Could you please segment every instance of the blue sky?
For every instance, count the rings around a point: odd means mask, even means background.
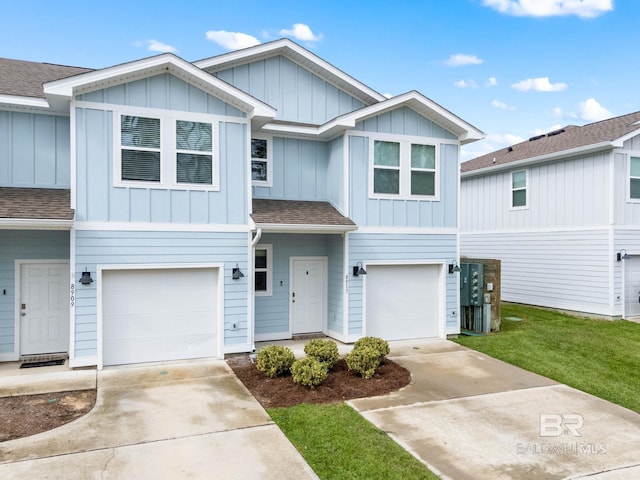
[[[170,51],[191,62],[238,48],[287,36],[379,92],[394,95],[415,89],[487,133],[487,139],[464,147],[465,160],[567,124],[583,124],[640,110],[640,73],[637,50],[640,43],[640,0],[513,0],[277,1],[246,1],[191,0],[187,2],[119,0],[83,2],[79,1],[0,1],[0,57],[100,68]]]

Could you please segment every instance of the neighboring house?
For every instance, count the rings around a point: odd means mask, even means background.
[[[480,131],[415,91],[388,99],[293,42],[285,39],[191,63],[169,53],[99,70],[92,70],[0,59],[0,360],[15,360],[25,355],[68,351],[71,367],[194,358],[252,351],[255,341],[288,339],[295,335],[319,332],[349,343],[366,334],[395,339],[444,336],[458,332],[457,275],[448,273],[448,265],[458,258],[459,146],[484,137]]]
[[[502,260],[502,300],[570,310],[612,317],[638,317],[640,311],[640,111],[583,126],[569,126],[463,163],[461,185],[461,255],[477,258],[496,258]]]

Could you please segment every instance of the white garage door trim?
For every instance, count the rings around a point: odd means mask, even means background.
[[[206,264],[133,264],[123,265],[119,264],[111,265],[96,265],[97,303],[97,345],[98,363],[97,367],[99,370],[103,368],[103,344],[104,340],[103,335],[104,328],[103,309],[103,293],[102,289],[103,281],[103,272],[117,270],[159,270],[182,269],[217,269],[217,322],[216,326],[217,338],[216,352],[221,356],[223,352],[224,334],[224,264],[220,263],[210,263]]]
[[[435,261],[431,262],[399,261],[370,261],[362,263],[365,270],[372,266],[401,266],[405,265],[410,266],[435,266],[439,267],[438,278],[438,290],[437,294],[439,299],[438,306],[438,338],[446,339],[445,329],[446,325],[446,279],[445,272],[446,262],[439,262]],[[363,275],[363,301],[362,305],[363,313],[363,329],[364,335],[370,335],[367,331],[367,275]]]

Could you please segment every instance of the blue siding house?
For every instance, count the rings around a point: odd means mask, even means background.
[[[72,368],[205,357],[252,351],[256,342],[320,333],[347,343],[369,334],[391,340],[438,337],[459,333],[457,315],[458,278],[447,267],[458,259],[459,146],[483,138],[482,132],[416,91],[388,99],[290,40],[284,39],[190,63],[170,53],[98,70],[0,59],[0,361],[15,361],[24,356],[67,353]]]

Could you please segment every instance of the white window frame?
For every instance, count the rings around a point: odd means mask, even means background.
[[[272,244],[259,244],[255,246],[254,257],[254,262],[253,266],[254,272],[254,283],[253,288],[255,296],[272,296],[273,292],[273,248]],[[267,289],[263,291],[255,291],[255,272],[266,272]],[[266,250],[266,255],[267,267],[258,269],[255,266],[255,250]]]
[[[627,202],[632,203],[640,203],[640,197],[636,198],[631,196],[631,180],[634,179],[640,180],[640,177],[635,176],[631,176],[631,162],[632,158],[640,159],[640,153],[633,154],[629,153],[627,156],[628,162],[627,160],[626,180],[627,198]]]
[[[440,143],[437,139],[417,137],[398,136],[386,135],[369,135],[369,148],[368,197],[374,199],[410,199],[415,200],[440,201]],[[396,143],[400,144],[399,187],[399,194],[374,193],[374,168],[383,168],[396,169],[396,167],[387,167],[374,165],[375,141],[380,141]],[[429,171],[424,169],[412,168],[411,163],[411,144],[420,145],[426,145],[435,147],[435,162],[434,195],[425,195],[411,194],[411,175],[412,171]]]
[[[254,139],[259,140],[267,140],[267,159],[251,158],[250,173],[252,180],[252,186],[272,187],[273,183],[273,140],[272,136],[260,134],[252,134],[250,141]],[[255,161],[265,162],[267,169],[267,180],[265,181],[253,180],[252,171],[252,163]],[[248,148],[251,156],[251,142]]]
[[[518,169],[510,172],[509,177],[510,184],[509,193],[509,200],[510,210],[523,210],[529,208],[529,169]],[[513,206],[513,192],[523,190],[525,191],[525,205],[521,206]],[[525,173],[525,188],[513,188],[513,178],[514,174],[518,173],[523,172]]]
[[[189,112],[184,112],[138,108],[121,108],[113,110],[113,184],[117,187],[133,187],[155,189],[193,190],[220,191],[219,130],[219,121],[214,116]],[[160,119],[160,182],[129,180],[122,180],[122,163],[121,150],[129,148],[121,145],[121,119],[123,115]],[[176,124],[177,120],[207,123],[212,125],[212,184],[186,183],[177,183],[177,156],[178,152],[184,153],[185,151],[178,149],[176,143]],[[205,156],[208,152],[196,152]]]

